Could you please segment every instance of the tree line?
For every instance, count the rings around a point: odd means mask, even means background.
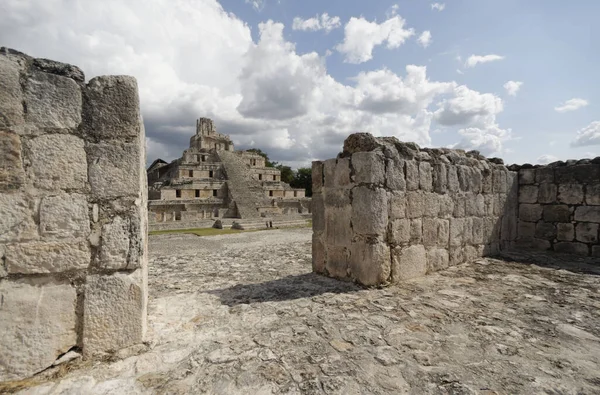
[[[312,196],[312,169],[308,167],[304,167],[294,170],[290,167],[270,160],[267,154],[258,148],[254,148],[246,150],[255,153],[265,158],[265,166],[275,168],[281,172],[281,180],[294,188],[300,188],[305,189],[307,198],[308,197]]]

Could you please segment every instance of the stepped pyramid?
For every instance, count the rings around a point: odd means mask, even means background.
[[[235,151],[233,143],[229,136],[217,132],[212,120],[207,118],[199,118],[196,123],[196,134],[190,138],[190,147],[183,152],[181,157],[169,163],[159,159],[155,160],[147,170],[149,190],[149,223],[179,222],[184,228],[194,223],[221,218],[239,218],[244,219],[279,216],[292,216],[307,213],[310,207],[310,198],[306,198],[304,189],[295,189],[281,181],[281,174],[279,170],[265,165],[265,158],[255,153],[246,151]]]

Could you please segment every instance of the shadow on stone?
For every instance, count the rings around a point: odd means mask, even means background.
[[[220,299],[222,304],[232,306],[244,304],[292,300],[311,297],[328,293],[347,293],[359,291],[363,288],[353,283],[340,281],[312,273],[307,273],[300,275],[290,276],[278,279],[255,284],[240,284],[227,288],[207,291],[207,293],[217,295]]]
[[[544,267],[566,270],[571,272],[594,275],[600,275],[600,263],[598,258],[581,256],[569,254],[559,253],[552,251],[543,251],[528,249],[518,249],[498,252],[498,258],[509,261],[513,261],[523,263],[533,264]]]

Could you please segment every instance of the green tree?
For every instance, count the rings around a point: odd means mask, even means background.
[[[295,174],[291,167],[282,165],[283,164],[278,164],[274,166],[274,167],[281,171],[281,180],[286,183],[291,184],[295,178]]]
[[[295,173],[294,178],[290,184],[293,188],[302,188],[306,190],[306,196],[308,197],[312,196],[312,168],[299,168]]]

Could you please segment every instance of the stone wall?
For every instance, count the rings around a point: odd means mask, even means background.
[[[524,166],[519,169],[519,209],[518,246],[587,256],[600,257],[600,157],[593,160],[583,160],[576,162],[558,162],[550,165],[536,167]]]
[[[137,83],[134,78],[125,76],[97,77],[86,83],[83,72],[77,67],[44,59],[36,59],[2,47],[0,54],[0,332],[0,381],[26,377],[49,367],[62,354],[75,349],[89,358],[143,341],[146,326],[147,286],[147,217],[144,131],[140,115]]]
[[[444,149],[420,149],[416,144],[402,143],[394,138],[375,138],[369,134],[361,133],[350,135],[344,144],[344,150],[337,158],[313,163],[312,175],[313,185],[313,271],[334,277],[356,281],[365,285],[378,285],[416,277],[511,247],[517,236],[517,173],[508,170],[500,160],[489,160],[474,152]]]

